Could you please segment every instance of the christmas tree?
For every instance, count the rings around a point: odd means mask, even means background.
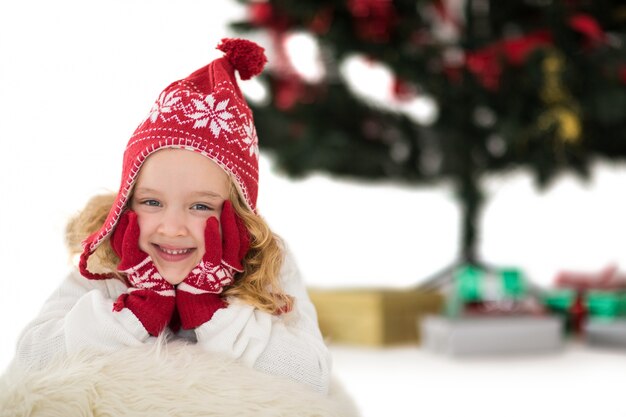
[[[269,96],[265,102],[252,105],[261,145],[287,174],[297,177],[316,171],[354,178],[391,180],[411,184],[433,184],[443,180],[452,182],[463,209],[462,262],[476,264],[477,220],[483,200],[481,181],[486,174],[527,167],[543,187],[559,173],[568,169],[588,178],[592,161],[599,159],[623,159],[626,155],[626,7],[618,0],[271,0],[261,1],[239,0],[247,6],[247,19],[233,24],[235,29],[250,36],[262,35],[273,52],[273,65],[261,77]],[[392,74],[391,103],[381,104],[363,98],[351,84],[341,66],[354,57],[385,68]],[[314,78],[303,76],[286,49],[289,40],[295,36],[308,36],[317,47],[320,75]],[[437,115],[433,120],[420,119],[404,109],[424,98],[431,99]]]

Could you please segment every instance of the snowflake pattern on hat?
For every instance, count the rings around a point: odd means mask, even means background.
[[[183,89],[177,88],[171,91],[161,93],[142,125],[135,134],[145,129],[154,129],[154,124],[165,123],[169,124],[175,123],[181,126],[193,123],[192,129],[208,128],[215,139],[219,139],[221,133],[226,132],[230,134],[221,138],[230,143],[236,142],[242,151],[247,152],[248,156],[259,159],[258,138],[253,121],[245,115],[246,111],[236,104],[230,105],[231,98],[227,97],[216,98],[216,94],[204,95]],[[235,94],[223,88],[220,92],[222,96]]]
[[[149,114],[147,119],[151,120],[154,124],[160,114],[164,113],[168,113],[172,111],[172,107],[180,100],[180,97],[175,97],[176,90],[170,93],[162,92],[157,100],[153,106]]]
[[[196,112],[188,114],[186,116],[195,120],[196,120],[193,126],[195,128],[205,127],[210,119],[210,128],[214,136],[217,138],[222,128],[223,129],[232,134],[232,131],[228,125],[227,120],[232,119],[234,115],[226,110],[229,101],[227,98],[215,105],[215,99],[212,94],[208,94],[204,100],[193,99],[191,100],[195,108]]]
[[[243,124],[243,126],[246,136],[242,141],[249,146],[249,155],[254,156],[257,160],[259,157],[259,153],[258,138],[255,126],[253,122],[250,119],[247,124]]]

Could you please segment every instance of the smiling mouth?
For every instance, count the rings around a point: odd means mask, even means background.
[[[195,248],[188,248],[176,249],[166,248],[161,246],[157,244],[153,244],[153,245],[161,255],[163,257],[168,260],[177,260],[185,257],[189,254],[195,250]]]
[[[179,255],[187,253],[191,251],[193,249],[188,249],[172,250],[160,247],[159,248],[160,250],[168,254],[173,255]]]

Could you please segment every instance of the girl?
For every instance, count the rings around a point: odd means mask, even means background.
[[[266,61],[262,48],[251,42],[239,39],[224,39],[218,47],[225,55],[166,88],[131,138],[125,150],[121,185],[117,196],[95,198],[68,227],[68,242],[75,250],[82,239],[79,268],[67,278],[46,303],[39,315],[22,333],[18,342],[16,363],[25,367],[44,367],[54,356],[71,354],[85,348],[113,351],[123,347],[155,342],[159,338],[185,338],[200,345],[204,351],[225,354],[262,371],[292,378],[322,392],[328,392],[330,376],[330,356],[319,331],[316,315],[291,256],[257,213],[258,167],[258,143],[251,112],[237,84],[235,69],[243,80],[260,73]]]

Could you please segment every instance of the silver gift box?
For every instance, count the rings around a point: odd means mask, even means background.
[[[617,348],[626,349],[626,319],[620,319],[613,321],[589,321],[583,325],[583,332],[586,342],[590,345],[611,348]]]
[[[448,318],[444,316],[429,315],[421,320],[418,324],[421,331],[423,348],[455,356],[497,354],[518,354],[542,352],[553,352],[562,348],[564,336],[564,322],[559,316],[526,316],[470,317]]]

